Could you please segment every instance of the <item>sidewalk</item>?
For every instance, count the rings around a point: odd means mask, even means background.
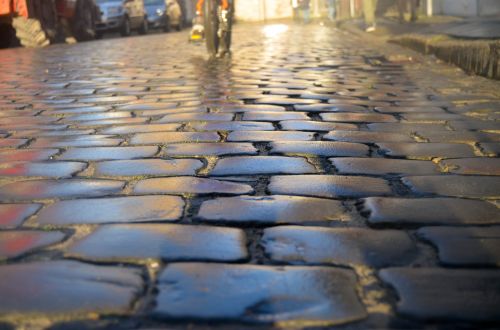
[[[425,54],[432,54],[446,62],[455,64],[468,73],[475,74],[494,79],[500,79],[500,19],[494,17],[490,18],[463,18],[440,16],[433,17],[421,17],[419,21],[412,23],[407,22],[400,25],[396,17],[385,17],[377,19],[377,30],[372,34],[378,37],[408,47]],[[354,31],[362,31],[363,25],[362,19],[342,22],[341,27]]]

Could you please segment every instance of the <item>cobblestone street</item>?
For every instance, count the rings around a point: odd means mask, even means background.
[[[234,28],[233,57],[209,62],[204,45],[188,44],[188,31],[54,46],[39,50],[18,49],[0,50],[0,329],[208,329],[293,328],[310,327],[350,329],[500,327],[500,158],[500,90],[498,81],[468,76],[458,69],[366,35],[352,34],[326,25],[239,25]]]

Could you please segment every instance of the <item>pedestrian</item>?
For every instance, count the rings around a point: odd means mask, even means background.
[[[398,3],[399,21],[401,23],[405,22],[404,15],[408,7],[409,4],[410,7],[410,21],[414,23],[417,19],[417,9],[419,5],[419,0],[397,0]]]
[[[293,12],[293,20],[294,22],[298,22],[300,18],[299,15],[299,5],[298,0],[291,0],[291,5]]]
[[[303,21],[304,24],[308,24],[310,21],[310,0],[298,0],[299,10],[301,14]]]
[[[336,18],[336,0],[327,0],[326,2],[328,10],[328,17],[331,22],[334,22]]]
[[[365,31],[368,32],[372,32],[376,30],[375,12],[377,4],[377,0],[363,0],[363,9],[365,25]]]

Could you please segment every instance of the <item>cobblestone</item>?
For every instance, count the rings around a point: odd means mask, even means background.
[[[500,176],[500,159],[496,158],[464,158],[460,159],[450,159],[442,161],[442,165],[447,168],[449,172],[457,174],[474,175],[485,175]]]
[[[289,131],[236,131],[229,134],[227,140],[231,142],[238,141],[259,142],[282,141],[305,141],[314,139],[314,134],[309,132]]]
[[[440,261],[444,264],[454,266],[490,266],[494,267],[500,265],[500,227],[469,227],[465,228],[455,227],[429,227],[420,229],[418,233],[422,238],[429,241],[438,248]]]
[[[0,261],[7,259],[16,258],[31,251],[62,241],[65,237],[64,233],[56,231],[47,232],[30,230],[32,231],[12,231],[0,232]]]
[[[229,194],[233,195],[254,193],[254,191],[252,187],[248,185],[205,178],[189,177],[173,177],[171,178],[153,178],[139,181],[134,188],[134,193],[139,194],[210,194],[214,193],[219,194]]]
[[[368,155],[369,149],[367,146],[360,144],[341,142],[319,141],[308,141],[304,142],[300,141],[283,141],[281,142],[272,142],[270,145],[272,154],[306,155],[329,156],[355,156],[362,157]]]
[[[276,176],[272,177],[268,188],[271,193],[276,194],[285,194],[318,197],[336,198],[341,197],[360,197],[378,195],[391,195],[391,190],[387,182],[382,179],[365,177],[349,176],[323,175],[290,175],[288,176]]]
[[[87,167],[87,164],[79,162],[13,162],[11,163],[0,163],[0,176],[10,177],[11,176],[30,176],[51,177],[60,178],[69,177],[83,170]]]
[[[0,229],[14,228],[20,225],[29,217],[37,212],[41,208],[41,204],[36,204],[0,204]]]
[[[107,180],[70,179],[55,180],[45,179],[24,181],[11,183],[0,186],[0,200],[29,200],[40,199],[63,198],[88,197],[96,197],[119,193],[123,188],[125,183],[121,181]]]
[[[411,262],[416,254],[416,246],[405,232],[393,230],[375,230],[355,228],[312,228],[293,226],[281,226],[265,230],[262,242],[266,252],[274,261],[293,263],[348,265],[357,264],[368,265],[374,267],[383,267],[401,265]],[[389,241],[399,248],[394,249],[392,245],[385,244]]]
[[[424,158],[426,159],[437,158],[473,157],[475,156],[474,151],[469,145],[463,144],[435,143],[377,143],[380,149],[389,156],[397,157],[416,158]]]
[[[97,163],[95,167],[95,175],[114,176],[130,176],[153,175],[173,176],[176,175],[195,175],[197,170],[203,167],[203,163],[201,161],[192,159],[138,159],[134,160],[126,160],[106,161]]]
[[[0,293],[2,297],[10,297],[0,301],[0,313],[4,315],[8,313],[34,316],[38,313],[56,314],[69,316],[81,313],[123,314],[129,311],[132,303],[141,290],[142,281],[140,272],[130,268],[106,266],[97,266],[71,261],[41,261],[28,263],[0,265],[0,275],[2,279],[0,283]]]
[[[108,225],[102,226],[88,236],[72,244],[68,251],[69,255],[80,258],[110,262],[151,259],[159,259],[171,261],[177,260],[206,261],[240,261],[246,259],[248,255],[246,248],[246,240],[244,232],[238,229],[201,226],[192,226],[168,224],[136,224],[132,225]]]
[[[194,144],[183,143],[179,144],[168,144],[165,151],[168,156],[215,156],[238,155],[254,155],[258,153],[258,151],[251,143],[198,143]]]
[[[487,202],[467,199],[441,198],[385,198],[371,197],[365,199],[365,206],[370,213],[368,218],[371,223],[378,224],[419,224],[428,225],[432,224],[455,225],[465,225],[496,224],[500,223],[500,210],[494,205]],[[423,210],[432,210],[432,212],[420,212]]]
[[[219,160],[214,168],[209,174],[218,176],[235,175],[246,175],[269,174],[277,174],[286,173],[290,174],[303,173],[313,173],[317,172],[314,166],[308,163],[304,158],[292,157],[268,156],[235,156],[237,157],[224,158]]]
[[[178,220],[182,214],[184,203],[180,197],[168,196],[138,196],[136,197],[124,197],[60,201],[46,207],[38,213],[36,219],[38,223],[43,224],[63,225],[74,224],[91,224],[108,223],[131,222],[172,221]]]
[[[251,222],[268,224],[305,223],[326,223],[337,220],[344,220],[346,211],[340,202],[324,199],[294,196],[270,195],[272,196],[246,196],[223,198],[219,198],[203,202],[200,209],[198,216],[201,220],[212,222]]]
[[[220,137],[216,132],[157,132],[153,133],[139,133],[133,136],[130,143],[134,145],[137,144],[163,144],[185,142],[215,142],[219,141]]]
[[[398,305],[398,311],[403,314],[422,319],[443,320],[491,321],[498,321],[500,317],[497,303],[500,296],[500,271],[496,270],[443,269],[435,268],[394,268],[381,270],[382,279],[395,287],[400,297]],[[435,288],[440,287],[440,294],[436,295]]]
[[[323,136],[323,139],[328,140],[342,141],[349,142],[371,143],[380,142],[411,142],[415,141],[410,137],[412,136],[403,133],[385,132],[356,131],[349,131],[335,130]]]
[[[356,279],[354,273],[349,270],[320,267],[276,267],[252,265],[223,265],[192,263],[170,264],[159,276],[159,293],[154,315],[178,318],[192,318],[210,320],[222,319],[235,320],[242,319],[246,321],[269,323],[279,321],[293,321],[299,325],[301,321],[309,325],[340,324],[362,319],[366,317],[366,313],[355,292]],[[179,296],[179,292],[185,293]]]
[[[63,153],[59,158],[63,160],[90,160],[94,161],[105,160],[117,160],[150,157],[154,156],[158,151],[158,147],[152,146],[147,146],[143,147],[104,147],[82,148],[72,148]]]
[[[396,174],[409,174],[422,175],[439,174],[440,172],[438,167],[431,161],[406,160],[398,159],[372,158],[352,158],[329,158],[330,161],[340,174],[364,174],[373,175]]]
[[[411,188],[414,192],[425,194],[433,194],[445,196],[465,197],[476,198],[498,198],[500,193],[498,187],[500,187],[500,177],[474,176],[462,176],[457,175],[453,176],[424,176],[404,177],[403,182]]]

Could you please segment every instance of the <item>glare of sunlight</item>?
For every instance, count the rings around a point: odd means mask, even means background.
[[[270,25],[266,25],[266,26],[262,28],[262,31],[266,37],[274,37],[287,31],[289,27],[287,26],[289,25],[281,24],[274,24]]]

